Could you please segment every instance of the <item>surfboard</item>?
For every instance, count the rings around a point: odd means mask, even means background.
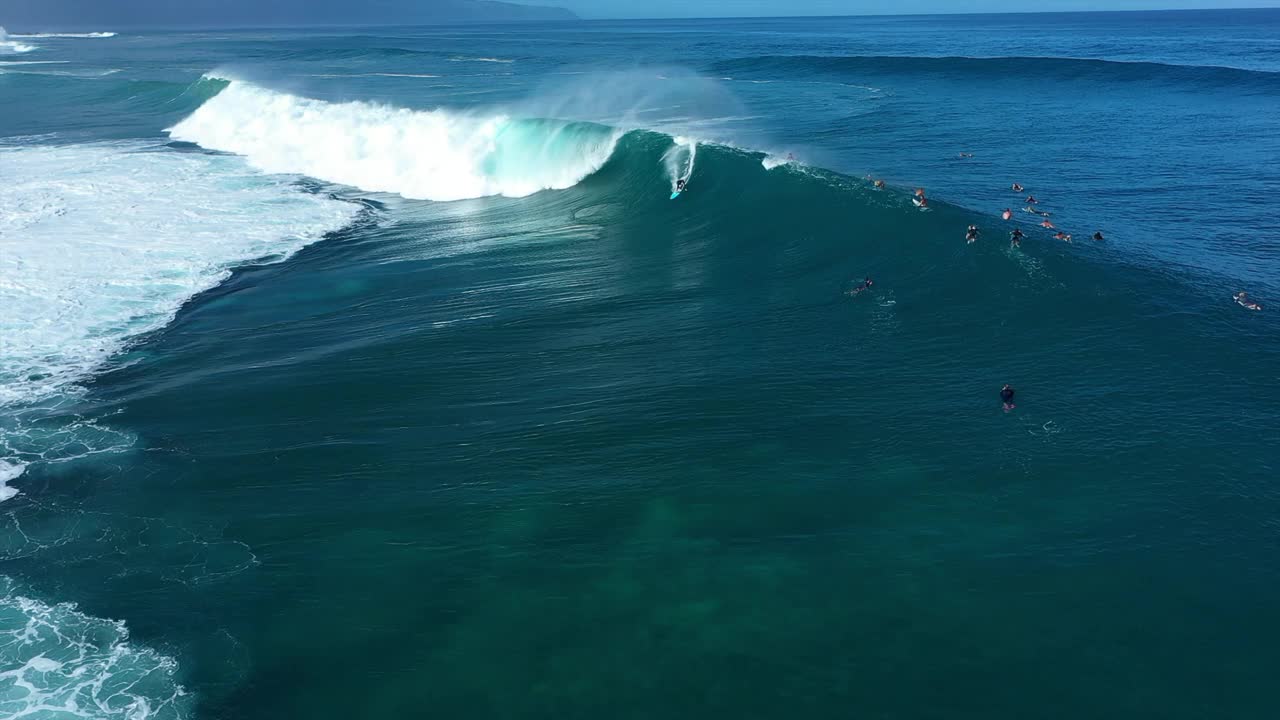
[[[676,199],[682,193],[679,191],[673,191],[670,197],[671,201],[672,200]]]

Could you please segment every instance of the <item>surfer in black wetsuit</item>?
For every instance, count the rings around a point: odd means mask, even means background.
[[[978,238],[980,232],[976,225],[969,225],[966,234],[966,241],[970,244],[974,243]]]
[[[1013,402],[1015,393],[1014,389],[1009,384],[1005,384],[1000,391],[1000,395],[1003,405],[1003,409],[1006,411],[1012,410],[1015,406]]]
[[[1233,298],[1238,304],[1250,310],[1259,311],[1263,308],[1261,305],[1249,299],[1247,293],[1242,291],[1234,295]]]
[[[687,182],[685,179],[678,179],[676,186],[676,192],[682,192],[685,190]]]
[[[852,296],[855,296],[869,289],[873,284],[872,280],[868,275],[861,283],[853,288],[848,294]]]
[[[1096,241],[1103,241],[1104,237],[1101,231],[1097,231],[1093,234],[1092,239]]]
[[[1010,233],[1011,242],[1011,246],[1021,247],[1020,246],[1021,239],[1025,236],[1020,229],[1016,228]]]

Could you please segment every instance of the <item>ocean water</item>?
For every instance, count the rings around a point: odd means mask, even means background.
[[[0,718],[831,718],[1274,717],[1273,665],[1280,634],[1280,333],[1280,231],[1270,207],[1280,190],[1280,10],[1163,13],[582,23],[568,25],[147,34],[0,35],[0,480]],[[1009,186],[1021,182],[1073,242],[1056,241]],[[1017,409],[1002,413],[997,390],[1015,385]],[[1254,313],[1232,302],[1241,290],[1265,306]],[[931,198],[927,213],[909,202],[917,186]]]

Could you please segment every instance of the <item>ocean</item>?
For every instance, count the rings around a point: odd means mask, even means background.
[[[453,718],[1271,718],[1280,618],[1280,223],[1280,11],[603,22],[538,25],[50,35],[0,34],[0,480],[0,717],[46,720]],[[1015,409],[1001,409],[1003,384],[1016,388]],[[1264,308],[1256,313],[1233,301],[1242,290]]]

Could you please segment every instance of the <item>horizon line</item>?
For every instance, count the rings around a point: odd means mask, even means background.
[[[895,17],[928,17],[1040,15],[1129,14],[1162,13],[1227,12],[1243,12],[1280,10],[1280,4],[1272,6],[1255,7],[1158,8],[1106,10],[1024,10],[1001,12],[974,12],[970,11],[948,12],[909,12],[833,14],[760,15],[691,16],[605,17],[578,17],[579,21],[643,20],[710,20],[769,19],[773,20],[803,18],[872,18]],[[559,7],[563,6],[541,5],[536,7]],[[558,21],[533,21],[549,23]]]
[[[281,23],[262,25],[257,24],[193,25],[184,26],[164,25],[153,26],[129,24],[113,26],[117,31],[141,30],[158,31],[192,31],[209,30],[228,31],[282,29],[321,29],[462,26],[518,26],[615,22],[619,21],[636,22],[767,20],[865,18],[979,17],[988,16],[1070,15],[1131,14],[1222,12],[1259,12],[1280,10],[1280,5],[1263,7],[1136,9],[1106,10],[1022,10],[1010,12],[919,12],[836,14],[689,16],[647,17],[580,17],[556,20],[444,21],[432,23],[333,23],[301,24]],[[76,25],[61,26],[49,25],[41,27],[41,32],[59,32],[80,31],[88,26]],[[546,5],[523,5],[527,7],[562,7]]]

